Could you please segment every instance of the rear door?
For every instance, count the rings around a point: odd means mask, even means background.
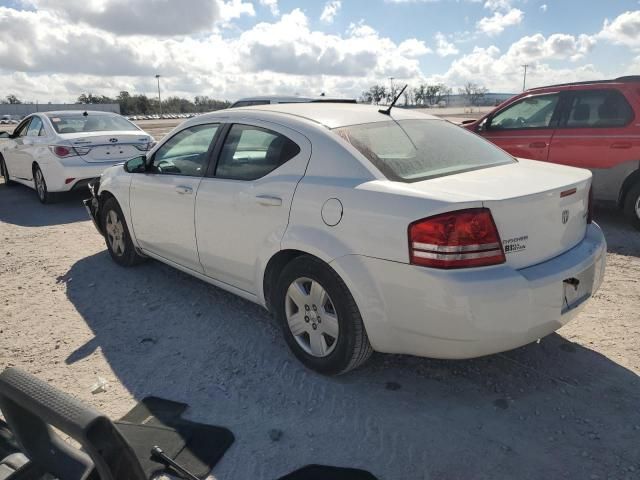
[[[516,157],[545,161],[548,159],[549,149],[557,121],[558,106],[560,102],[560,93],[554,92],[524,97],[507,106],[487,119],[483,129],[478,133]]]
[[[258,294],[256,287],[258,265],[280,249],[280,242],[288,223],[290,208],[296,186],[304,174],[311,155],[311,145],[308,139],[299,133],[285,127],[264,122],[253,121],[229,126],[215,163],[199,186],[196,205],[196,230],[199,255],[205,272],[208,276],[253,294]]]
[[[130,191],[130,204],[133,228],[137,240],[141,248],[194,271],[202,272],[197,250],[194,221],[195,201],[197,190],[207,168],[219,125],[215,124],[203,124],[185,128],[176,133],[154,152],[146,172],[133,175]]]
[[[594,175],[593,184],[595,197],[617,201],[620,186],[629,173],[637,168],[638,154],[640,150],[640,135],[630,131],[629,127],[634,120],[634,112],[629,102],[620,90],[613,88],[601,88],[595,89],[577,88],[570,92],[557,131],[553,138],[550,151],[549,161],[560,164],[591,169]]]

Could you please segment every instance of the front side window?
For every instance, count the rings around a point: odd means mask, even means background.
[[[30,124],[32,119],[36,117],[32,117],[32,118],[26,120],[16,128],[13,134],[13,137],[23,137],[27,135],[29,123]]]
[[[390,180],[406,182],[411,182],[473,170],[515,162],[515,159],[491,143],[462,128],[442,120],[393,120],[387,121],[343,127],[333,131],[352,145]]]
[[[89,113],[86,115],[79,113],[77,114],[51,115],[49,118],[53,127],[57,133],[63,134],[85,132],[118,131],[139,131],[138,127],[119,115],[101,114],[93,114]]]
[[[623,95],[616,90],[579,91],[575,92],[572,99],[568,116],[566,126],[570,128],[621,127],[627,125],[633,118],[633,110]]]
[[[159,148],[154,155],[151,167],[152,172],[160,174],[195,176],[202,176],[206,168],[211,145],[219,126],[215,123],[190,127],[181,131],[176,134]]]
[[[43,127],[42,121],[39,117],[35,116],[34,116],[28,127],[27,132],[27,136],[32,137],[41,136]]]
[[[286,137],[276,132],[258,127],[234,124],[229,131],[220,155],[215,175],[224,178],[249,181],[263,177],[298,154],[300,150],[297,144]]]
[[[489,127],[490,130],[503,130],[537,128],[546,128],[550,127],[552,118],[559,100],[559,94],[550,94],[524,98],[518,101],[500,112],[491,119]]]

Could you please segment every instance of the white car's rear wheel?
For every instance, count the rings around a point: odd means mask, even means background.
[[[288,345],[297,358],[307,367],[323,374],[340,374],[356,368],[367,360],[373,351],[368,339],[360,313],[354,299],[343,281],[332,268],[317,258],[305,255],[296,258],[286,265],[279,278],[271,304],[275,307],[274,313],[280,322]]]
[[[52,203],[55,199],[55,195],[49,192],[47,186],[45,178],[39,166],[34,164],[33,171],[33,179],[36,192],[38,196],[39,201],[44,204]]]

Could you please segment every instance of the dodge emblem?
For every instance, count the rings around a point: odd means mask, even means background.
[[[113,143],[117,143],[118,141],[118,139],[116,138],[111,138],[110,137],[109,142]]]
[[[566,225],[569,219],[569,210],[563,210],[562,215],[562,223]]]

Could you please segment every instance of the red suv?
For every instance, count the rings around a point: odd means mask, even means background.
[[[590,169],[593,174],[593,192],[595,200],[616,201],[632,224],[640,229],[640,76],[630,76],[609,80],[556,85],[529,90],[506,101],[489,114],[476,121],[465,123],[465,127],[481,135],[515,156]]]

